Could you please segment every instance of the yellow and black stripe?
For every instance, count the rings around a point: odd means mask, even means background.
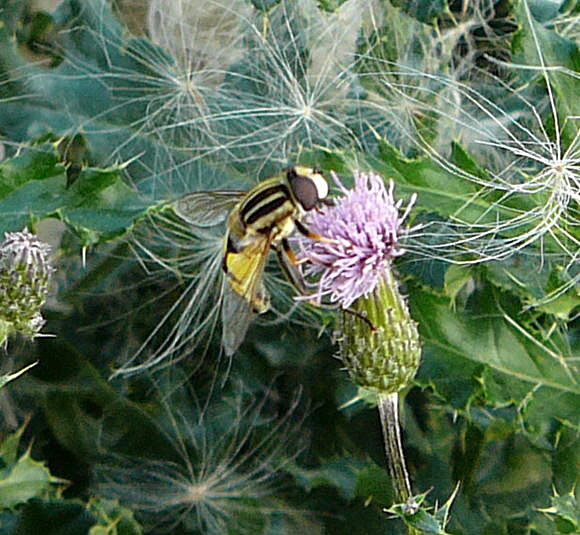
[[[280,183],[279,179],[270,179],[259,185],[241,204],[239,208],[239,215],[242,225],[247,228],[251,228],[258,233],[266,233],[281,220],[293,216],[296,212],[296,207],[291,194],[290,190],[286,184]]]

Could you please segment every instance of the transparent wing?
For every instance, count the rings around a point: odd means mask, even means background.
[[[244,297],[236,293],[229,287],[225,291],[222,307],[222,343],[226,356],[229,357],[233,355],[244,340],[249,326],[255,315],[250,305]]]
[[[227,272],[226,279],[226,286],[222,307],[222,343],[227,356],[233,355],[243,341],[252,320],[256,314],[267,312],[269,305],[269,297],[263,283],[263,275],[265,266],[270,249],[270,239],[264,235],[237,253],[228,253],[225,262]]]
[[[194,225],[202,227],[207,227],[214,226],[223,222],[231,211],[236,205],[246,194],[246,192],[240,191],[200,191],[187,194],[173,203],[173,208],[176,214],[186,221]]]

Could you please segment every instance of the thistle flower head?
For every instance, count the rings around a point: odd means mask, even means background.
[[[3,269],[21,266],[26,266],[29,271],[29,275],[32,279],[36,275],[51,269],[48,265],[47,260],[50,248],[47,244],[41,241],[33,234],[26,228],[20,232],[9,232],[5,233],[5,239],[0,245],[0,265]]]
[[[379,394],[395,393],[408,385],[418,369],[420,354],[420,342],[416,324],[411,318],[404,298],[400,293],[391,265],[391,259],[403,253],[398,246],[401,226],[414,202],[413,196],[400,216],[401,201],[395,202],[393,182],[386,187],[381,177],[372,173],[355,172],[353,189],[349,191],[333,176],[343,194],[333,206],[327,206],[314,213],[307,222],[310,230],[323,236],[323,240],[299,239],[302,250],[301,259],[306,262],[303,272],[309,284],[316,288],[315,299],[319,301],[326,297],[346,310],[341,317],[337,339],[341,358],[352,379],[358,386]]]
[[[340,304],[344,308],[350,307],[354,301],[373,292],[389,265],[391,259],[402,254],[398,244],[401,226],[414,202],[414,195],[401,216],[399,212],[403,201],[395,202],[393,181],[386,188],[382,178],[376,174],[354,171],[354,189],[348,191],[340,182],[335,173],[331,174],[343,194],[333,206],[325,206],[309,215],[307,223],[310,230],[329,240],[319,241],[299,238],[301,251],[300,259],[309,261],[303,274],[318,279],[317,290],[314,297],[320,302],[324,297],[329,297],[331,302]]]
[[[5,342],[9,334],[16,332],[32,337],[40,331],[44,323],[40,310],[47,297],[50,278],[53,270],[48,261],[49,247],[26,229],[21,232],[6,233],[4,241],[0,245],[0,344]]]

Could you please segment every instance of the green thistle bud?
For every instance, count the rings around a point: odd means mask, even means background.
[[[44,323],[40,310],[47,297],[51,275],[53,270],[48,261],[49,247],[26,229],[21,232],[6,233],[4,241],[0,245],[0,344],[5,343],[9,334],[18,332],[28,337],[33,337],[38,334]]]
[[[397,392],[409,385],[415,375],[419,365],[421,353],[421,346],[417,326],[410,316],[405,300],[398,290],[397,282],[390,268],[387,268],[373,292],[368,296],[357,299],[350,308],[361,316],[345,311],[341,316],[341,333],[339,341],[340,355],[354,383],[363,388],[379,394],[388,394]]]

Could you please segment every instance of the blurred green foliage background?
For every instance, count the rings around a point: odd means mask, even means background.
[[[396,269],[424,343],[422,364],[402,406],[403,441],[416,494],[428,492],[420,525],[424,532],[492,535],[578,533],[577,484],[580,465],[579,207],[580,195],[580,4],[577,0],[277,1],[64,0],[54,5],[22,0],[3,0],[0,11],[0,233],[30,228],[52,244],[55,273],[42,336],[33,341],[13,337],[2,354],[0,373],[4,378],[34,361],[38,364],[0,390],[0,535],[132,535],[140,533],[364,534],[405,533],[405,523],[383,510],[394,504],[375,408],[358,396],[335,355],[332,339],[334,312],[296,304],[274,260],[268,267],[267,284],[274,296],[274,310],[254,323],[243,346],[230,363],[220,356],[219,296],[221,227],[204,233],[178,222],[167,203],[193,190],[245,189],[297,161],[349,178],[354,169],[372,170],[395,182],[399,198],[419,195]],[[442,509],[459,483],[457,496]]]

